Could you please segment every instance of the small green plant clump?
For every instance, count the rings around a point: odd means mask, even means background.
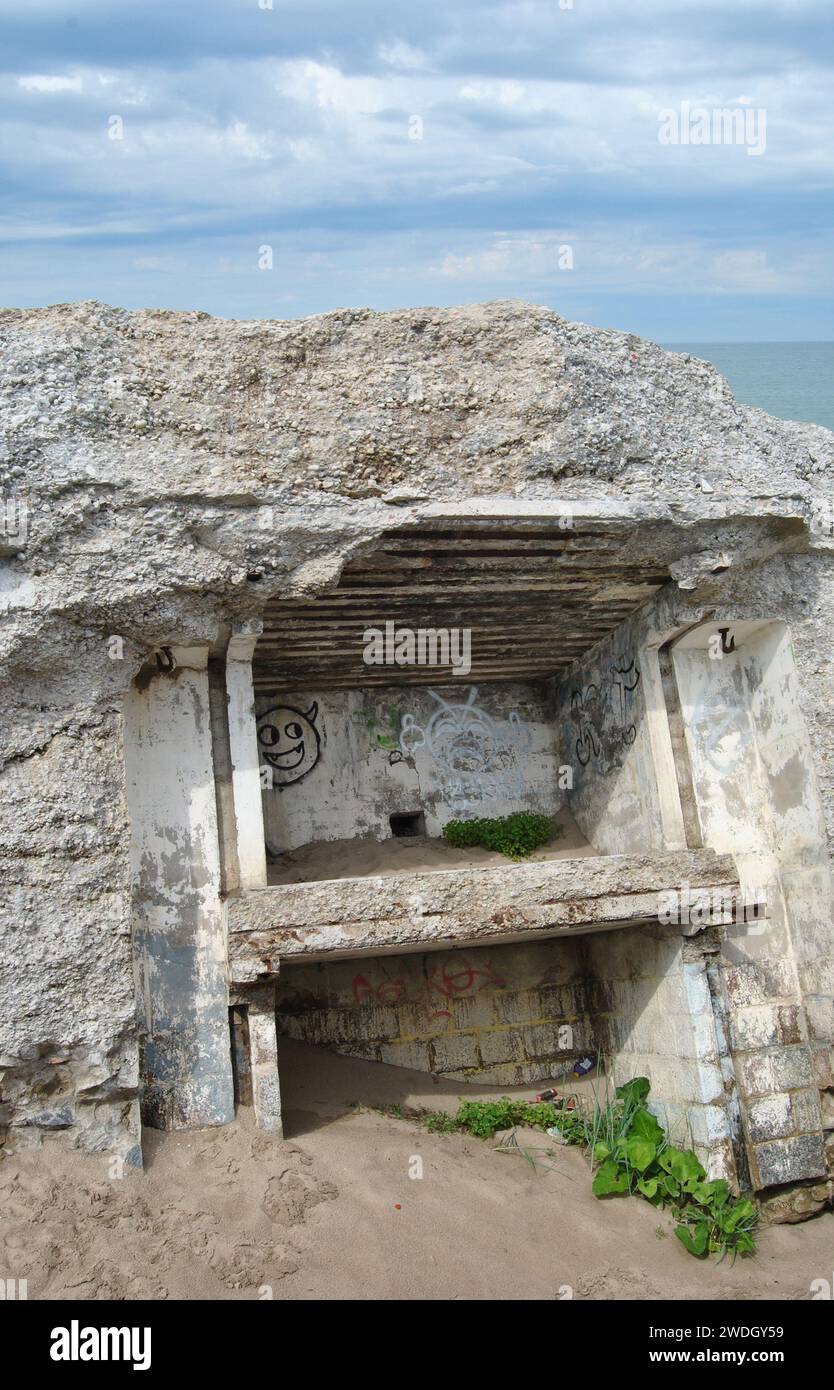
[[[517,1126],[545,1129],[553,1123],[554,1107],[548,1102],[525,1102],[504,1097],[495,1102],[462,1102],[455,1118],[459,1128],[484,1139],[491,1138],[495,1132]]]
[[[435,1133],[467,1132],[479,1138],[490,1139],[497,1131],[519,1126],[546,1129],[554,1123],[555,1107],[549,1102],[530,1102],[504,1097],[495,1101],[462,1101],[455,1116],[442,1112],[435,1112],[427,1116],[425,1122],[428,1129]]]
[[[466,848],[478,845],[503,853],[506,857],[517,861],[528,856],[553,836],[553,823],[550,817],[524,811],[497,818],[480,818],[450,821],[443,828],[443,836],[453,847]]]
[[[698,1256],[715,1253],[753,1254],[756,1248],[752,1233],[759,1217],[750,1198],[732,1198],[726,1179],[707,1180],[705,1171],[693,1150],[682,1150],[669,1143],[660,1123],[645,1105],[651,1083],[641,1076],[616,1089],[614,1102],[595,1105],[593,1115],[580,1120],[585,1134],[580,1138],[574,1112],[570,1112],[570,1126],[565,1128],[562,1114],[553,1123],[569,1142],[582,1143],[590,1150],[596,1168],[591,1191],[599,1197],[636,1192],[657,1207],[668,1207],[678,1223],[675,1233],[687,1250]]]

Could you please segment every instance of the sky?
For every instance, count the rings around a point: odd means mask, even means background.
[[[517,298],[548,305],[571,319],[632,331],[663,342],[833,339],[832,194],[834,23],[830,0],[246,0],[0,0],[0,304],[26,306],[93,298],[122,306],[202,309],[221,316],[294,318],[346,306],[389,308]]]

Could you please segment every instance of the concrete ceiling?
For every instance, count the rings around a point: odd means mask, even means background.
[[[472,667],[463,682],[535,679],[561,672],[653,595],[670,577],[660,564],[634,560],[622,527],[597,518],[564,526],[551,517],[544,521],[480,519],[453,523],[433,520],[383,533],[372,551],[347,562],[334,589],[305,601],[271,601],[264,613],[264,631],[255,653],[255,686],[262,692],[446,683],[456,678],[449,668],[418,666],[370,666],[363,664],[364,631],[394,622],[397,628],[470,628]]]

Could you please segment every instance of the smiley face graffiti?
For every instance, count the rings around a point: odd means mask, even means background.
[[[300,780],[314,768],[319,760],[321,739],[315,723],[319,706],[314,702],[305,713],[288,706],[274,707],[261,716],[257,725],[257,735],[260,756],[273,768],[272,784],[283,788]]]

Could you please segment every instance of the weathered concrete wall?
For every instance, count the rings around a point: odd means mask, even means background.
[[[573,783],[567,801],[583,834],[601,854],[643,853],[665,847],[660,816],[657,783],[646,714],[645,683],[633,624],[626,624],[597,646],[589,657],[576,665],[567,680],[555,686],[554,699],[561,746],[573,771]]]
[[[6,655],[17,676],[1,679],[4,717],[0,734],[0,1034],[0,1145],[31,1146],[54,1136],[139,1163],[138,1056],[131,946],[131,882],[119,706],[124,673],[96,632],[57,619],[41,623],[19,612],[5,630]]]
[[[448,820],[478,815],[500,816],[522,808],[551,816],[564,804],[565,791],[559,787],[559,764],[544,689],[510,683],[485,687],[450,687],[317,692],[307,691],[280,697],[258,696],[261,763],[272,772],[272,787],[263,791],[267,842],[273,854],[313,842],[366,836],[389,838],[391,814],[423,814],[426,834],[437,837]]]
[[[449,1078],[505,1085],[532,1083],[556,1076],[581,1053],[596,1050],[586,1012],[577,941],[556,941],[290,966],[281,975],[277,996],[277,1013],[280,1032],[302,1041],[328,1046],[344,1054],[440,1074]]]
[[[831,858],[834,846],[834,664],[829,658],[834,600],[834,576],[824,554],[791,557],[769,563],[756,586],[741,579],[736,583],[737,613],[742,618],[781,616],[788,629],[775,654],[768,657],[764,673],[752,668],[753,697],[760,734],[758,741],[766,790],[776,792],[770,807],[770,822],[778,856],[782,888],[790,915],[794,958],[801,985],[811,1044],[821,1085],[833,1086],[828,1059],[834,1038],[834,896],[831,889]],[[771,669],[784,687],[784,699],[775,699],[770,693]],[[801,785],[790,786],[792,774],[801,778]],[[782,772],[788,773],[788,787],[783,786]]]
[[[822,807],[815,780],[810,739],[799,707],[796,670],[788,631],[783,623],[739,624],[733,627],[734,652],[708,647],[708,629],[697,629],[675,646],[673,656],[700,819],[706,843],[734,852],[743,884],[759,884],[768,901],[768,919],[755,927],[728,932],[723,952],[725,985],[731,1005],[730,1042],[741,1093],[742,1115],[757,1186],[767,1186],[825,1174],[820,1105],[809,1046],[809,1029],[798,972],[797,954],[807,954],[814,965],[812,928],[830,909]]]
[[[828,527],[818,553],[773,559],[755,576],[738,576],[733,586],[736,617],[752,619],[781,616],[788,632],[751,670],[758,747],[765,789],[770,795],[771,837],[791,944],[791,958],[780,957],[767,936],[745,943],[746,957],[729,956],[725,972],[727,993],[748,1023],[747,1038],[754,1037],[761,1047],[761,1058],[742,1067],[738,1083],[747,1094],[757,1130],[759,1119],[775,1140],[759,1139],[758,1162],[775,1182],[784,1181],[786,1169],[809,1179],[820,1170],[820,1136],[816,1128],[821,1114],[823,1159],[831,1197],[834,1166],[834,896],[831,885],[831,853],[834,846],[834,781],[831,752],[834,729],[834,664],[828,659],[834,608],[834,583],[827,551],[831,549],[830,498],[827,503]],[[800,988],[788,1007],[781,999],[787,971],[796,971]],[[797,804],[797,778],[802,782],[801,804]],[[776,689],[772,690],[771,662]]]
[[[587,1000],[595,1036],[602,1052],[610,1059],[611,1074],[617,1085],[642,1074],[652,1082],[651,1105],[676,1143],[695,1147],[712,1176],[737,1177],[733,1148],[733,1123],[722,1070],[726,1048],[715,1018],[705,960],[693,944],[671,929],[657,924],[585,939],[583,944]]]

